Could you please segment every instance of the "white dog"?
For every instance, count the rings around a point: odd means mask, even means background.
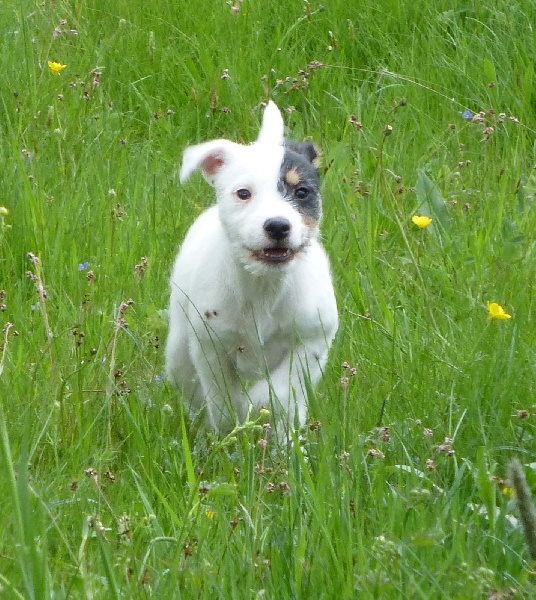
[[[317,239],[321,208],[318,171],[314,163],[318,157],[314,144],[284,141],[282,116],[274,103],[270,102],[264,112],[262,127],[256,143],[246,146],[221,139],[190,147],[185,150],[180,179],[184,183],[195,169],[201,169],[205,178],[216,190],[217,204],[200,215],[189,231],[177,257],[171,279],[170,326],[166,352],[167,377],[181,389],[191,418],[205,409],[205,422],[213,431],[226,432],[246,417],[250,408],[269,407],[279,423],[278,428],[303,424],[306,417],[307,386],[318,382],[339,323],[327,257]]]

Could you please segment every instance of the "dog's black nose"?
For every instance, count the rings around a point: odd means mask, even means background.
[[[287,238],[290,232],[291,228],[291,224],[289,220],[285,218],[281,217],[276,217],[268,219],[264,222],[264,229],[268,236],[275,241],[279,241]]]

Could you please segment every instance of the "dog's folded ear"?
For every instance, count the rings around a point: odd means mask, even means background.
[[[300,142],[292,140],[285,140],[284,143],[285,148],[301,155],[309,161],[314,167],[318,169],[321,161],[321,150],[312,142]]]
[[[180,175],[180,179],[181,183],[185,182],[195,170],[201,169],[207,182],[213,185],[215,177],[222,166],[231,159],[235,145],[234,143],[227,140],[220,139],[189,147],[185,150]]]

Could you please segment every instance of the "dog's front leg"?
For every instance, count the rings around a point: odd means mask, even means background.
[[[318,344],[318,348],[300,345],[287,354],[278,366],[270,372],[269,377],[256,383],[249,391],[249,399],[255,408],[267,407],[273,409],[275,420],[278,424],[278,436],[281,440],[286,438],[286,434],[282,435],[283,431],[294,427],[296,417],[300,427],[305,423],[307,415],[307,384],[316,385],[322,374],[322,370],[327,358],[327,349],[324,344]]]
[[[191,358],[196,370],[206,404],[206,418],[207,426],[216,431],[224,434],[230,432],[237,423],[237,416],[239,421],[243,421],[247,413],[247,408],[243,400],[240,382],[236,370],[221,345],[213,340],[209,339],[202,341],[197,340],[191,345],[190,352]]]

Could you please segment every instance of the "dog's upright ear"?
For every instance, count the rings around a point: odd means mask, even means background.
[[[231,158],[236,144],[227,140],[220,139],[189,147],[184,152],[182,165],[180,175],[180,182],[184,183],[195,170],[201,169],[206,180],[213,186],[214,180],[219,171]]]
[[[276,145],[282,145],[283,143],[284,125],[281,113],[276,105],[273,101],[269,101],[264,111],[261,129],[256,143],[264,143]]]

